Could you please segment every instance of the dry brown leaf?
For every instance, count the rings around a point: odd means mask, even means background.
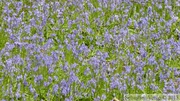
[[[115,96],[112,101],[121,101],[119,100],[118,100]]]

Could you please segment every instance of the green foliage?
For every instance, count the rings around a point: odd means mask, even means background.
[[[119,59],[119,61],[116,66],[116,71],[113,73],[119,73],[123,71],[124,64],[123,59],[130,61],[126,55],[115,53],[115,46],[112,45],[113,41],[102,46],[97,46],[95,42],[99,39],[95,38],[99,36],[104,36],[105,30],[110,30],[116,26],[122,26],[127,23],[128,19],[131,18],[133,22],[127,27],[128,29],[129,36],[134,35],[138,35],[141,29],[135,29],[133,20],[140,21],[140,16],[136,13],[141,13],[141,8],[143,8],[143,12],[147,15],[147,10],[149,6],[152,6],[157,13],[162,17],[165,12],[165,20],[167,21],[171,19],[168,10],[165,9],[164,3],[161,10],[151,4],[151,2],[147,3],[147,5],[142,5],[138,3],[134,2],[132,7],[129,10],[129,12],[126,17],[122,18],[126,13],[122,11],[129,5],[126,3],[123,10],[113,10],[104,8],[100,11],[91,12],[91,11],[87,3],[84,3],[84,11],[88,11],[92,13],[90,13],[88,17],[90,24],[88,25],[82,22],[77,22],[68,27],[68,21],[69,20],[65,19],[63,24],[58,22],[57,13],[48,16],[56,21],[53,24],[48,20],[45,27],[42,28],[43,35],[45,39],[45,43],[50,37],[54,32],[58,36],[52,39],[56,42],[53,48],[56,49],[59,45],[57,41],[58,40],[65,46],[63,41],[67,36],[67,34],[72,34],[72,31],[78,27],[78,24],[86,26],[78,33],[76,37],[80,37],[78,35],[82,35],[83,38],[77,41],[80,44],[85,44],[89,48],[93,45],[95,49],[91,51],[87,57],[93,57],[97,50],[110,53],[106,61],[110,61]],[[112,90],[108,91],[104,88],[109,88],[110,85],[106,84],[107,83],[100,79],[96,88],[97,92],[93,96],[87,97],[77,98],[76,101],[91,101],[95,97],[104,93],[107,95],[107,99],[109,100],[113,98],[113,94],[116,94],[116,97],[123,98],[123,92],[121,92],[117,89]],[[46,81],[48,76],[52,76],[57,75],[60,79],[67,78],[67,73],[55,66],[56,71],[52,74],[48,74],[48,67],[41,67],[36,73],[32,72],[28,73],[29,76],[27,80],[30,84],[35,85],[33,82],[34,78],[29,75],[37,74],[35,75],[42,74]],[[134,93],[139,94],[147,93],[149,94],[162,93],[162,91],[164,84],[159,81],[159,71],[156,74],[156,79],[155,83],[161,87],[156,91],[152,91],[148,84],[144,84],[146,85],[145,90],[140,90],[136,87],[132,88],[131,84],[127,86],[127,93],[134,94]],[[8,34],[3,30],[8,26],[3,20],[3,15],[0,18],[0,50],[5,46],[6,42],[8,42]],[[170,26],[170,32],[169,36],[165,36],[164,39],[168,39],[173,38],[178,42],[179,38],[177,30],[180,30],[180,19]],[[99,77],[93,75],[85,76],[84,73],[86,67],[90,67],[91,71],[93,72],[92,66],[86,65],[82,67],[82,63],[78,63],[81,64],[78,68],[80,69],[78,75],[77,75],[80,79],[86,83],[90,78],[95,77]],[[79,12],[74,12],[74,14],[69,13],[76,10],[76,6],[70,5],[64,12],[62,16],[64,18],[68,17],[72,20],[76,20],[79,15]],[[73,52],[65,47],[63,51],[65,56],[65,59],[70,65],[79,61],[75,58]],[[124,50],[126,53],[128,49],[132,53],[134,53],[134,56],[139,56],[139,51],[131,44],[127,44],[123,43],[118,50]],[[52,83],[48,86],[38,90],[39,95],[38,100],[42,99],[46,101],[46,92],[48,92],[49,88],[52,88]],[[173,67],[180,68],[179,57],[174,59],[170,59],[164,62],[169,65]],[[33,17],[29,15],[27,8],[23,8],[20,12],[18,16],[23,12],[25,12],[23,21],[27,24],[29,24],[29,19]],[[13,51],[13,55],[20,53],[21,57],[25,58],[27,54],[24,48],[21,51],[14,47]],[[158,24],[153,18],[149,23],[148,27],[152,26],[156,27],[154,33],[158,32],[157,26]],[[29,94],[29,90],[27,87],[23,87],[24,92],[29,100],[32,100],[32,94]],[[119,20],[111,21],[109,25],[105,24],[110,20],[110,18],[115,15],[119,16]],[[5,76],[4,80],[3,85],[9,84],[12,78]],[[149,57],[151,53],[156,53],[152,51],[151,47],[147,46],[146,49],[147,53],[147,57]],[[90,0],[94,7],[97,8],[100,6],[97,0]],[[141,35],[137,41],[138,43],[142,42],[146,42],[146,37]],[[30,35],[33,35],[38,32],[36,27],[32,27]],[[154,70],[153,69],[154,67],[146,65],[143,70],[146,72],[150,69]],[[50,96],[50,100],[64,100],[63,98],[59,99],[55,96]],[[93,30],[94,34],[87,32],[85,28],[89,27]],[[94,21],[98,18],[105,23],[99,24]],[[4,3],[0,2],[0,14],[2,14],[3,4]],[[32,2],[30,2],[23,0],[23,3],[32,6]],[[175,13],[179,8],[172,6],[172,9]],[[136,78],[136,74],[131,73],[127,76],[130,76]],[[158,54],[154,54],[156,58],[161,58],[162,56]],[[59,30],[54,30],[54,26],[58,26]],[[10,5],[10,9],[14,9],[14,5]],[[89,88],[82,90],[91,92]],[[17,86],[17,83],[12,82],[15,84],[11,84],[15,87]],[[58,65],[62,64],[63,60],[58,62]],[[0,78],[6,74],[0,73]],[[155,39],[152,39],[152,44],[154,45]],[[40,88],[40,85],[36,85],[35,88]],[[131,67],[135,68],[134,64],[127,64],[133,66]],[[122,55],[122,59],[119,58],[118,55]],[[13,98],[7,97],[9,101]],[[61,2],[66,2],[66,0],[61,0]],[[23,66],[19,66],[19,68],[23,69]],[[173,78],[173,72],[170,77]],[[111,33],[109,34],[113,35],[116,33]],[[145,78],[149,76],[143,75]],[[39,20],[38,24],[42,23]],[[59,29],[66,29],[63,31]],[[53,81],[54,84],[58,82]],[[161,25],[165,25],[163,22]],[[158,48],[155,45],[154,48]],[[9,85],[5,86],[9,88]],[[76,87],[79,89],[81,87]],[[0,87],[0,92],[2,89]],[[101,13],[104,12],[104,15]],[[22,36],[24,36],[25,32]],[[33,59],[36,61],[34,57]],[[108,78],[109,80],[112,78]],[[22,100],[21,98],[18,100]],[[48,0],[45,1],[48,2]],[[180,14],[177,15],[180,16]],[[92,38],[92,40],[89,39]],[[35,66],[35,64],[32,65]],[[1,66],[0,69],[1,72]],[[40,84],[43,85],[43,83]],[[52,89],[49,90],[52,91]],[[1,98],[1,92],[0,93]],[[130,40],[125,40],[128,41]]]

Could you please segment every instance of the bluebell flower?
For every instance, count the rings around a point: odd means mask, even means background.
[[[100,65],[100,60],[96,57],[91,57],[90,62],[89,60],[90,65],[91,65],[96,68],[98,68]]]
[[[31,84],[29,87],[30,92],[34,94],[35,92],[35,90],[32,86]]]
[[[151,16],[153,12],[152,11],[152,7],[150,5],[148,8],[148,14]]]
[[[96,91],[97,90],[93,88],[92,90],[91,88],[91,94],[93,94],[94,95]]]
[[[110,88],[113,89],[117,88],[120,84],[118,79],[115,79],[113,76],[111,79]]]
[[[68,62],[65,62],[64,66],[61,66],[61,67],[64,71],[68,71],[69,69]]]
[[[127,73],[130,73],[131,70],[131,66],[126,66],[124,67]]]
[[[99,96],[96,98],[94,98],[94,101],[101,101],[101,98]]]
[[[144,89],[144,85],[137,85],[137,86],[142,92]]]
[[[83,52],[85,52],[83,53],[87,56],[89,52],[88,47],[84,44],[83,44],[79,47],[80,53]]]
[[[140,49],[140,53],[143,58],[145,58],[147,55],[147,53],[144,48],[141,47]]]
[[[174,71],[174,76],[176,77],[180,76],[180,71],[175,68]]]
[[[93,34],[94,34],[93,30],[92,29],[88,27],[87,29],[86,29],[88,33]]]
[[[154,56],[150,56],[148,60],[148,63],[151,65],[155,65],[157,63]]]
[[[46,87],[50,85],[50,82],[44,82],[44,86]]]
[[[9,67],[13,65],[13,61],[10,57],[10,59],[6,60],[6,66]]]
[[[153,84],[152,85],[151,83],[150,88],[154,91],[158,90],[159,87],[157,85]]]
[[[118,89],[121,91],[126,91],[127,90],[127,86],[126,83],[125,83],[118,85]]]
[[[72,98],[65,98],[65,101],[73,101]]]
[[[53,58],[51,56],[45,55],[41,58],[43,59],[45,64],[46,64],[47,67],[50,67],[53,63]]]
[[[78,64],[74,63],[71,65],[71,68],[76,68]]]
[[[106,95],[104,94],[102,94],[101,98],[103,101],[106,100]]]
[[[110,43],[112,38],[113,38],[111,34],[108,33],[110,32],[106,31],[104,35],[104,39],[105,43]]]
[[[32,26],[34,26],[35,28],[36,24],[36,21],[34,17],[33,16],[30,20],[31,27]]]
[[[93,78],[88,81],[88,86],[91,86],[91,83],[95,88],[97,84],[95,83],[97,83],[96,79]]]
[[[84,72],[84,75],[87,76],[91,73],[89,72],[91,72],[89,68],[87,67]]]
[[[50,74],[54,72],[54,69],[55,65],[51,65],[51,67],[48,67],[48,73]]]
[[[16,95],[16,99],[17,99],[21,97],[21,94],[18,92],[20,91],[16,92],[15,97]]]
[[[105,61],[107,57],[108,59],[109,55],[108,52],[104,52],[106,53],[102,54],[101,59],[103,61]]]
[[[133,19],[129,18],[126,25],[128,27],[131,25],[132,21],[132,20]]]
[[[179,45],[174,49],[176,49],[176,53],[179,54],[180,54],[180,46]]]
[[[25,80],[23,80],[23,82],[24,86],[28,86],[28,82]]]
[[[21,55],[17,55],[13,57],[13,63],[16,64],[22,65],[23,63],[23,59],[19,56]]]
[[[65,84],[67,85],[61,87],[61,93],[66,96],[71,90],[69,86],[70,85]]]
[[[15,45],[13,44],[9,44],[11,43],[7,42],[5,47],[6,51],[11,51],[14,47],[15,49]]]
[[[140,76],[139,75],[136,79],[138,83],[142,84],[143,82],[143,78]]]
[[[40,95],[38,93],[34,93],[34,100],[36,100],[36,98]]]
[[[34,72],[37,72],[39,68],[38,66],[37,66],[33,68]]]
[[[54,84],[53,88],[53,92],[54,94],[58,93],[59,88],[58,84]]]
[[[43,76],[41,75],[37,75],[39,76],[35,76],[34,81],[35,83],[39,83],[43,80]]]
[[[171,78],[169,81],[165,81],[165,83],[164,90],[168,92],[169,93],[176,93],[175,83]]]

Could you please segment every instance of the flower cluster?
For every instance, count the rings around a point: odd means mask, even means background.
[[[0,100],[5,101],[23,100],[26,101],[32,100],[61,101],[89,100],[100,101],[112,100],[114,97],[123,98],[123,94],[142,94],[171,93],[178,94],[180,91],[180,43],[180,9],[179,11],[180,4],[179,0],[167,0],[163,1],[149,0],[144,1],[124,0],[66,0],[58,1],[36,0],[22,1],[12,0],[6,1],[2,0],[0,3],[0,24],[0,73]]]

